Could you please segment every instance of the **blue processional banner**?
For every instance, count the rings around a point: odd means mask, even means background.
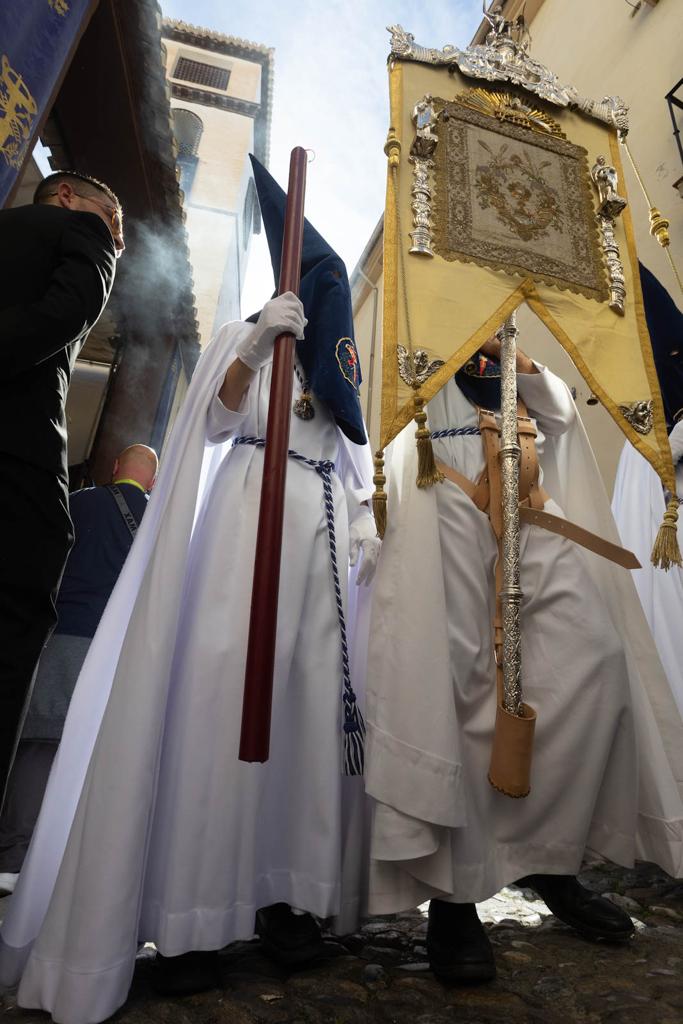
[[[36,140],[36,133],[81,33],[97,0],[2,0],[0,7],[0,208],[4,205]]]

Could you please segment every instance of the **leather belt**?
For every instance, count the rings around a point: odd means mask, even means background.
[[[634,553],[618,545],[614,544],[578,525],[553,514],[537,509],[520,506],[519,513],[521,521],[536,526],[564,537],[597,554],[628,569],[639,569],[641,565]]]
[[[525,500],[520,506],[520,520],[564,537],[597,554],[628,569],[640,568],[641,564],[632,552],[608,541],[570,521],[537,508],[529,507]],[[471,481],[448,465],[437,459],[435,464],[445,477],[455,484],[471,498],[480,511],[485,511],[488,504],[488,488],[483,477],[476,483]],[[549,497],[542,487],[537,489],[544,502]]]

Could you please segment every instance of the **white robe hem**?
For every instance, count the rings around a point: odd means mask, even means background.
[[[401,813],[419,820],[450,827],[462,827],[467,825],[462,765],[442,758],[405,742],[369,722],[366,742],[367,746],[366,792],[380,803],[392,804],[391,794],[401,793]],[[382,753],[379,758],[369,754],[376,749]]]
[[[389,881],[388,892],[383,892],[378,887],[371,890],[369,909],[370,914],[384,914],[401,912],[431,898],[460,903],[481,902],[490,898],[505,887],[530,874],[578,874],[587,847],[596,853],[625,867],[632,867],[634,862],[633,836],[615,833],[612,827],[593,823],[589,842],[557,845],[525,843],[497,845],[494,855],[487,862],[468,865],[460,863],[458,867],[456,885],[453,891],[439,885],[440,878],[431,875],[429,857],[423,862],[403,861],[399,863],[380,862],[378,866],[381,873]],[[395,885],[396,875],[402,875],[405,885]]]
[[[107,1019],[125,1002],[135,966],[135,952],[110,967],[95,971],[83,971],[65,966],[62,960],[42,960],[34,954],[29,961],[18,992],[18,1004],[25,1008],[47,1010],[56,1024],[98,1024]]]

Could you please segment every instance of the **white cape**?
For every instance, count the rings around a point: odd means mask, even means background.
[[[617,472],[612,503],[612,510],[624,545],[634,551],[641,564],[641,569],[633,571],[633,579],[680,713],[683,715],[683,568],[674,566],[667,572],[653,566],[650,559],[651,549],[666,510],[661,482],[650,465],[630,444],[626,443],[622,451]],[[677,465],[677,488],[679,497],[683,496],[683,464]],[[683,511],[679,513],[678,530],[679,547],[683,550]]]
[[[467,826],[468,781],[461,746],[452,679],[436,488],[417,489],[414,431],[406,427],[386,455],[389,485],[388,526],[375,583],[368,669],[367,713],[369,730],[365,788],[374,801],[370,902],[371,913],[397,911],[433,896],[453,893],[464,884],[453,875],[463,871],[449,853],[452,837]],[[637,740],[637,828],[634,835],[602,835],[597,845],[605,855],[628,864],[635,858],[654,861],[674,876],[683,876],[683,726],[628,571],[585,551],[585,561],[622,642],[628,671]],[[568,431],[559,437],[547,437],[543,458],[543,486],[560,506],[568,519],[615,543],[619,542],[608,499],[579,415]],[[545,834],[528,839],[543,856],[553,863],[553,836]],[[516,881],[509,865],[489,874],[502,885]],[[467,576],[463,576],[461,616],[468,615]],[[567,793],[580,804],[581,794],[573,791],[570,767],[566,779]],[[621,801],[618,778],[610,782],[615,803]],[[489,848],[498,842],[491,833]]]
[[[225,455],[231,443],[207,445],[207,415],[241,332],[252,326],[233,324],[222,330],[200,360],[164,455],[162,469],[136,540],[106,609],[79,678],[30,849],[0,933],[0,982],[13,985],[23,974],[18,1003],[50,1010],[55,1020],[78,1024],[106,1019],[124,1000],[133,969],[139,928],[155,941],[157,922],[163,951],[170,955],[192,948],[219,948],[223,935],[246,937],[253,922],[253,909],[238,906],[228,923],[198,906],[195,933],[191,906],[175,921],[167,906],[155,907],[152,891],[184,893],[196,883],[200,867],[182,856],[167,862],[161,827],[152,833],[152,817],[167,822],[183,852],[183,831],[173,817],[173,788],[182,784],[187,807],[186,778],[173,778],[175,764],[166,764],[161,786],[159,768],[174,729],[182,731],[181,696],[169,689],[185,619],[183,591],[193,576],[189,557],[193,527],[217,512],[209,500],[215,487],[225,488],[225,459],[239,458],[237,474],[260,474],[258,452],[249,446]],[[361,836],[365,815],[362,778],[341,779],[341,758],[334,764],[334,790],[342,796],[341,832],[333,842],[321,811],[319,822],[331,878],[337,856],[342,874],[330,888],[295,878],[271,883],[277,900],[284,884],[303,896],[297,905],[322,915],[338,913],[338,930],[353,929],[358,917],[364,864]],[[347,443],[335,427],[325,428],[321,411],[314,428],[338,449],[335,504],[350,511],[371,494],[369,450]],[[354,593],[348,614],[355,689],[362,703],[364,658],[362,646],[367,634],[362,604]],[[245,609],[206,609],[220,659],[222,636],[234,635],[248,609],[251,580],[241,579]],[[210,829],[221,816],[221,776],[202,789],[199,778],[192,779],[200,820]],[[296,466],[287,473],[299,481],[301,508],[315,508],[324,523],[321,483],[315,472]],[[188,728],[188,750],[182,751],[183,736],[173,746],[189,766],[220,753],[220,728],[214,728],[207,753]],[[314,543],[328,552],[309,590],[334,606],[327,534],[323,527]],[[302,594],[311,550],[289,560]],[[291,642],[299,649],[290,592],[285,599],[281,588],[280,611],[290,622]],[[348,554],[347,532],[338,521],[339,566],[343,574]],[[335,611],[323,642],[338,653],[339,637]],[[267,905],[270,882],[266,873],[250,887]],[[341,685],[324,714],[341,714]],[[233,506],[235,526],[250,521],[250,511]],[[263,430],[263,401],[247,422]],[[168,863],[178,864],[187,877],[164,877]],[[248,575],[239,557],[232,561],[233,573]],[[110,846],[97,848],[98,823]],[[318,837],[301,836],[300,842],[314,848]],[[306,725],[314,748],[316,719]],[[238,712],[222,723],[233,732]],[[205,889],[216,874],[206,865]],[[194,721],[206,719],[207,709],[198,708]],[[304,794],[312,788],[304,778],[299,788]],[[289,795],[295,802],[302,797],[295,786]],[[229,507],[222,514],[231,529]],[[307,907],[306,898],[323,907]],[[338,481],[346,478],[346,494]],[[151,858],[157,867],[148,874]],[[240,846],[230,854],[240,858]]]

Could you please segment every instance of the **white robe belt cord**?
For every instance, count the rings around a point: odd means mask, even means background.
[[[362,714],[358,706],[356,696],[351,684],[346,626],[337,559],[334,508],[331,477],[336,465],[330,460],[314,460],[290,449],[287,455],[292,459],[315,470],[321,478],[323,491],[335,595],[339,624],[341,648],[343,683],[342,697],[344,713],[343,736],[343,774],[350,776],[362,776],[364,769],[364,747],[365,725]],[[253,436],[238,436],[233,439],[233,446],[249,445],[265,448],[265,439]]]

